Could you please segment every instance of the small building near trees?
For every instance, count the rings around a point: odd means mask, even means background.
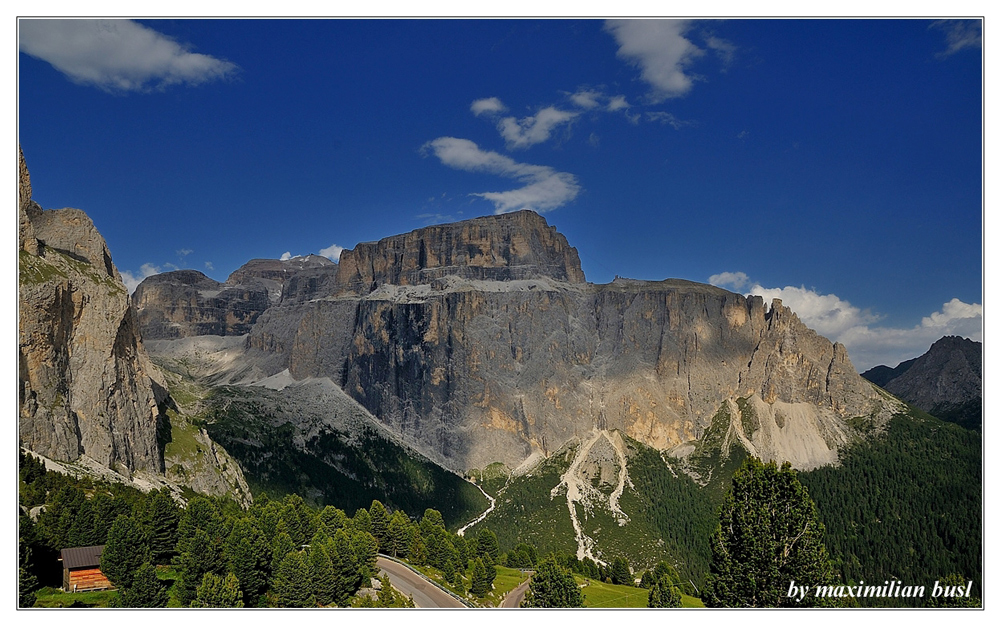
[[[112,584],[100,569],[100,558],[105,545],[61,549],[60,559],[63,567],[63,587],[66,592],[90,591],[114,588]]]

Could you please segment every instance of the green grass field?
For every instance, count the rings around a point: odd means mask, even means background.
[[[110,600],[117,595],[117,591],[112,590],[68,593],[57,588],[45,587],[36,591],[36,601],[33,607],[40,608],[104,608],[108,607]]]
[[[649,591],[643,588],[605,583],[585,578],[575,575],[578,584],[587,584],[581,590],[586,608],[647,608]],[[681,608],[704,608],[703,602],[698,598],[682,594],[681,601]]]

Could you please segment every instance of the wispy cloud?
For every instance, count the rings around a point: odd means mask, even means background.
[[[18,21],[20,50],[49,63],[75,83],[95,86],[108,92],[151,91],[179,84],[195,85],[232,76],[238,69],[235,64],[207,55],[192,52],[168,37],[131,20],[57,19],[23,19]]]
[[[424,154],[431,152],[445,165],[456,169],[473,172],[482,172],[517,180],[523,184],[522,188],[500,192],[486,192],[471,194],[491,201],[495,207],[495,213],[499,214],[524,209],[531,209],[541,213],[560,207],[576,198],[580,189],[575,177],[571,174],[557,171],[552,167],[520,163],[496,152],[482,150],[473,141],[451,137],[441,137],[425,144],[422,148]]]
[[[803,287],[768,288],[750,280],[744,272],[725,272],[709,277],[709,283],[722,287],[729,287],[749,295],[760,295],[767,303],[778,297],[809,327],[831,340],[839,342],[846,346],[853,364],[861,372],[881,364],[893,366],[903,361],[923,354],[935,340],[947,335],[956,335],[982,341],[983,308],[981,304],[963,302],[956,298],[943,304],[941,310],[933,312],[922,319],[920,324],[909,328],[902,328],[879,325],[883,318],[867,310],[862,310],[834,294],[825,294]]]
[[[737,48],[733,43],[713,35],[706,35],[704,38],[705,45],[714,52],[718,58],[722,61],[722,71],[725,72],[734,60]]]
[[[540,110],[533,116],[524,117],[519,120],[514,117],[506,117],[500,120],[498,127],[502,136],[506,141],[508,149],[522,149],[548,140],[556,127],[569,123],[578,116],[578,112],[560,110],[550,106]]]
[[[190,249],[183,248],[175,251],[178,257],[182,259],[193,252],[193,251],[194,250]]]
[[[207,260],[204,264],[205,268],[210,271],[214,271],[214,266],[212,262]]]
[[[319,256],[326,257],[333,261],[338,262],[341,254],[345,248],[336,244],[332,244],[331,246],[322,249],[318,252]]]
[[[663,111],[648,111],[646,115],[647,120],[671,126],[676,130],[678,130],[682,128],[697,125],[692,121],[679,119],[671,113]]]
[[[944,31],[948,48],[937,54],[937,58],[944,58],[967,48],[982,48],[982,22],[978,20],[937,20],[928,27]]]
[[[619,46],[617,55],[640,68],[642,79],[652,87],[649,97],[654,102],[661,102],[669,98],[683,96],[692,89],[693,79],[686,72],[693,60],[705,53],[684,36],[691,25],[691,20],[641,19],[637,20],[607,20],[605,27],[615,38]]]
[[[473,101],[470,108],[473,114],[477,116],[484,114],[491,115],[505,112],[507,108],[498,97],[491,97]]]

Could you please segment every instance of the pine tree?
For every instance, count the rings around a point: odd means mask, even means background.
[[[396,510],[390,518],[387,532],[388,540],[386,553],[396,557],[400,557],[405,558],[408,553],[414,531],[413,526],[408,517],[402,510]]]
[[[389,524],[389,515],[383,504],[377,500],[374,499],[369,509],[369,513],[371,521],[371,533],[375,538],[378,547],[378,551],[388,554],[390,553],[388,530]]]
[[[133,578],[140,565],[150,560],[150,556],[147,538],[143,528],[130,516],[121,515],[117,518],[109,531],[108,540],[100,559],[100,567],[105,576],[118,588],[129,588],[132,584]]]
[[[197,597],[197,590],[201,583],[204,575],[211,572],[217,574],[222,573],[224,566],[220,548],[212,538],[203,530],[197,529],[191,539],[186,542],[187,548],[181,555],[181,562],[182,572],[179,582],[178,598],[184,606],[189,605]]]
[[[231,532],[224,545],[224,553],[229,569],[239,580],[244,602],[249,606],[256,606],[267,587],[271,570],[271,551],[264,535],[257,526],[254,518],[249,517],[235,520]]]
[[[634,583],[627,560],[622,557],[617,557],[612,561],[611,572],[611,580],[613,584],[634,586]]]
[[[489,529],[484,527],[479,532],[477,538],[477,547],[476,556],[481,556],[488,555],[495,564],[500,556],[499,544],[496,535]]]
[[[371,517],[369,513],[366,509],[361,508],[357,510],[353,519],[352,522],[354,529],[365,532],[371,532],[372,528],[371,521]]]
[[[308,553],[310,574],[312,585],[312,592],[319,605],[328,606],[336,602],[337,590],[336,577],[330,556],[322,545],[312,543]]]
[[[648,595],[648,607],[653,608],[671,608],[680,607],[681,603],[681,595],[675,584],[667,577],[665,576],[653,582]]]
[[[231,572],[222,577],[208,571],[204,576],[197,590],[196,599],[191,603],[191,607],[214,608],[241,608],[245,606],[240,582],[236,576]]]
[[[816,602],[815,596],[808,595],[800,603],[786,594],[791,581],[813,588],[833,582],[832,570],[822,538],[824,530],[813,502],[787,462],[779,469],[774,462],[766,464],[750,456],[733,476],[731,489],[724,499],[720,514],[720,523],[711,537],[712,562],[711,571],[706,580],[706,604],[715,607],[756,607],[807,606]]]
[[[557,564],[553,556],[549,556],[540,562],[536,571],[529,584],[529,590],[521,606],[532,608],[554,608],[583,607],[582,595],[572,574],[566,569]]]
[[[350,538],[344,530],[336,530],[332,545],[333,549],[330,553],[331,560],[335,576],[336,584],[335,601],[340,606],[346,606],[350,596],[354,594],[360,586],[361,582],[360,570]]]
[[[303,551],[296,550],[286,554],[276,570],[273,588],[276,603],[280,607],[304,608],[316,606],[316,599],[312,592],[312,582],[310,576],[308,562]]]
[[[179,508],[172,498],[168,489],[164,488],[153,493],[148,503],[148,507],[145,518],[146,524],[150,531],[150,547],[154,564],[167,564],[176,553],[179,536],[178,529],[180,515]]]
[[[119,590],[118,601],[117,605],[123,608],[161,608],[167,606],[168,598],[166,590],[156,575],[156,567],[149,562],[145,562],[138,567],[133,574],[131,586]]]
[[[274,538],[271,543],[270,549],[271,553],[271,571],[276,572],[279,565],[287,554],[298,548],[287,533],[283,532],[279,532]]]
[[[474,561],[472,574],[470,584],[470,592],[474,595],[481,598],[488,594],[490,589],[488,584],[485,566],[482,559],[477,557]]]

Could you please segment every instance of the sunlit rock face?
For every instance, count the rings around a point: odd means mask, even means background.
[[[126,288],[112,262],[106,243],[85,213],[75,209],[44,210],[31,200],[30,181],[22,154],[20,158],[19,219],[19,434],[21,446],[58,461],[76,461],[82,454],[116,471],[142,470],[162,473],[162,453],[157,444],[157,427],[161,418],[158,403],[166,397],[164,381],[145,353],[139,338],[139,325]]]
[[[586,284],[576,250],[538,214],[526,211],[425,228],[344,251],[334,279],[321,280],[309,294],[287,297],[261,314],[249,331],[245,360],[266,375],[287,369],[294,378],[329,377],[382,422],[453,467],[464,469],[501,461],[513,468],[534,452],[549,454],[570,439],[598,429],[616,429],[656,448],[682,454],[685,445],[700,438],[729,403],[737,407],[740,441],[766,460],[788,460],[803,468],[836,462],[836,450],[854,435],[849,419],[887,420],[887,401],[856,373],[844,348],[810,331],[780,300],[767,307],[763,300],[684,280],[646,281],[618,279],[607,285]]]

